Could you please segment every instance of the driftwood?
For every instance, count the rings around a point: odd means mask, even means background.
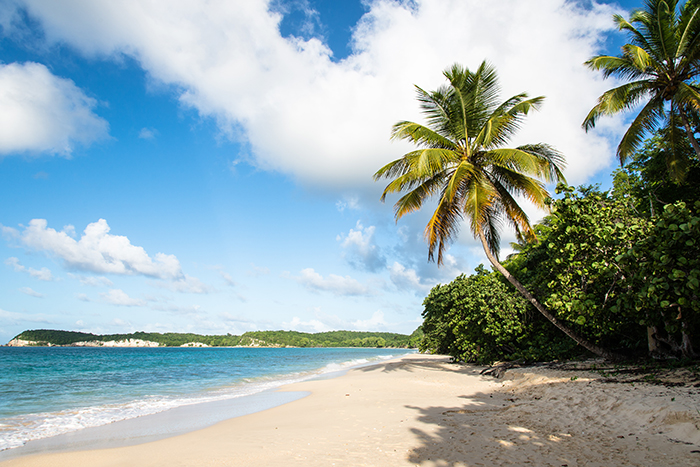
[[[519,367],[523,362],[523,360],[515,360],[517,361],[499,363],[483,370],[479,373],[482,375],[495,377],[496,379],[500,379],[505,374],[507,370],[515,367]]]

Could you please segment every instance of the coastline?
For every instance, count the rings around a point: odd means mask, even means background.
[[[303,465],[307,466],[352,465],[400,466],[409,465],[569,465],[700,465],[700,415],[697,411],[697,389],[641,384],[610,383],[593,373],[559,371],[543,368],[509,370],[503,380],[480,375],[481,367],[449,364],[447,357],[416,354],[351,370],[337,378],[310,380],[283,386],[278,392],[307,393],[311,395],[272,408],[229,419],[209,427],[181,435],[127,447],[32,455],[0,462],[1,467],[35,466],[190,465]]]

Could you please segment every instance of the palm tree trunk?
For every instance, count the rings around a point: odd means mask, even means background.
[[[700,146],[697,141],[691,128],[687,118],[686,114],[683,110],[679,108],[679,113],[681,117],[685,130],[697,157],[700,158]]]
[[[479,230],[478,234],[487,257],[496,270],[498,271],[543,315],[559,329],[572,339],[578,344],[595,354],[607,360],[618,361],[623,358],[619,355],[614,353],[592,343],[579,335],[565,324],[559,320],[552,314],[513,276],[504,268],[493,254],[490,249],[483,232]]]

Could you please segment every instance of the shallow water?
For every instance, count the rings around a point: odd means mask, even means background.
[[[100,427],[115,422],[170,411],[159,432],[150,435],[161,437],[203,427],[221,420],[285,402],[278,393],[271,394],[269,390],[282,385],[405,354],[404,349],[323,348],[84,348],[44,347],[0,347],[0,450],[16,448],[32,440],[39,440],[63,435],[61,443],[70,442],[70,433],[90,427]],[[186,413],[186,407],[197,404],[199,420],[188,419],[187,427],[179,427],[177,413]],[[123,424],[119,430],[122,438],[126,432]],[[106,436],[93,431],[94,437]],[[244,398],[256,394],[261,397]]]

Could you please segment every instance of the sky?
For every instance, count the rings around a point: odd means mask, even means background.
[[[465,225],[440,268],[429,262],[423,231],[430,209],[394,221],[392,207],[396,197],[379,202],[385,183],[372,181],[376,170],[412,149],[409,144],[389,140],[391,126],[399,120],[423,121],[415,97],[415,85],[431,91],[445,82],[441,72],[455,62],[474,69],[485,59],[497,68],[504,98],[526,91],[530,96],[547,96],[540,112],[530,115],[510,144],[548,142],[566,155],[566,178],[571,185],[598,183],[607,188],[615,164],[614,149],[625,127],[625,117],[603,119],[587,134],[580,125],[599,95],[615,84],[582,65],[592,55],[618,52],[626,37],[615,31],[611,15],[639,7],[642,1],[604,2],[552,0],[272,0],[122,0],[0,0],[0,344],[27,329],[60,329],[105,334],[141,331],[219,334],[278,329],[317,332],[340,329],[410,333],[421,323],[422,301],[432,287],[473,271],[486,258]],[[514,235],[503,233],[502,257]],[[533,222],[545,214],[528,208]]]

